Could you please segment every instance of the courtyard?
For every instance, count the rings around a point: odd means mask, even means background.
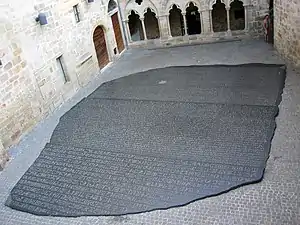
[[[250,63],[283,64],[284,63],[270,45],[258,40],[249,40],[170,48],[146,49],[134,49],[124,52],[122,57],[114,64],[108,67],[66,104],[62,106],[38,125],[35,129],[23,138],[21,142],[10,150],[12,159],[8,166],[0,175],[0,194],[1,204],[0,211],[4,218],[1,222],[5,224],[297,224],[300,219],[299,180],[299,162],[300,154],[299,135],[300,90],[299,92],[300,77],[299,73],[288,66],[286,80],[278,115],[276,122],[277,128],[272,143],[270,155],[265,172],[264,179],[259,183],[244,186],[221,195],[194,202],[182,207],[124,216],[63,218],[41,217],[13,210],[3,205],[11,189],[33,162],[48,141],[60,117],[84,97],[88,95],[104,82],[135,73],[151,69],[172,66],[205,65],[212,65],[221,64],[232,65]]]

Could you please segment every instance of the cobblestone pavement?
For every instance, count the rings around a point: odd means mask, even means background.
[[[0,175],[0,224],[101,224],[110,225],[133,224],[137,225],[156,224],[236,224],[240,225],[247,224],[281,225],[288,224],[300,224],[300,130],[300,74],[289,67],[282,101],[280,105],[280,112],[276,120],[277,128],[274,137],[270,156],[263,181],[257,184],[244,186],[221,195],[194,202],[183,207],[173,208],[166,210],[159,210],[147,213],[115,217],[83,217],[75,218],[41,217],[13,210],[3,205],[9,192],[22,175],[34,161],[45,144],[50,138],[52,132],[58,122],[59,117],[67,111],[83,97],[95,90],[102,82],[144,70],[175,65],[233,64],[252,63],[283,63],[272,48],[272,47],[260,41],[238,41],[233,42],[181,47],[165,49],[147,50],[130,50],[124,53],[121,59],[112,66],[108,68],[91,83],[84,88],[73,98],[54,113],[39,124],[32,132],[25,136],[18,146],[10,149],[12,159],[8,166]]]

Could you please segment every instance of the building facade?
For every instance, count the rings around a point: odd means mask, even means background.
[[[130,0],[120,2],[121,11],[128,42],[130,47],[139,46],[167,46],[175,44],[200,43],[228,39],[233,39],[239,37],[257,36],[262,34],[262,25],[263,17],[268,14],[269,5],[267,0],[173,0]]]
[[[19,140],[20,136],[26,133],[42,119],[75,94],[79,89],[90,81],[108,65],[116,60],[127,47],[150,46],[166,46],[185,43],[200,43],[246,36],[256,36],[262,34],[262,20],[268,9],[267,0],[132,0],[27,0],[12,0],[0,2],[0,169],[8,159],[7,149]]]
[[[107,0],[96,0],[92,2],[85,0],[9,0],[0,2],[0,167],[3,167],[7,157],[6,149],[13,144],[39,121],[72,96],[106,66],[117,59],[125,48],[122,27],[122,23],[116,2]],[[48,23],[42,25],[45,17]]]

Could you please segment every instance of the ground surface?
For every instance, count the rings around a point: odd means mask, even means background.
[[[283,95],[283,100],[280,106],[280,112],[277,118],[277,127],[272,144],[272,148],[266,169],[264,179],[261,183],[245,186],[216,197],[209,198],[195,202],[183,207],[127,216],[115,217],[97,217],[63,218],[41,217],[13,210],[3,205],[11,189],[32,163],[49,140],[59,118],[83,97],[89,94],[103,82],[112,79],[144,70],[174,65],[195,65],[257,63],[282,63],[271,47],[260,41],[245,41],[213,44],[166,49],[150,50],[128,50],[117,63],[102,74],[92,83],[78,93],[70,102],[59,109],[50,117],[46,119],[35,128],[33,132],[26,136],[19,145],[10,150],[13,159],[5,170],[0,175],[0,202],[3,202],[0,206],[1,224],[105,224],[110,225],[129,224],[241,224],[299,224],[300,218],[300,139],[300,75],[290,68],[288,70],[286,84]]]

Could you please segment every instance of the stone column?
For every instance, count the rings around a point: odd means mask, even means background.
[[[142,23],[142,27],[144,36],[144,40],[147,40],[147,36],[144,22],[144,18],[140,18]]]
[[[189,35],[188,34],[187,29],[186,14],[186,13],[182,13],[184,22],[184,24],[185,36]]]
[[[0,139],[0,171],[3,170],[6,164],[9,159],[9,156],[7,152],[4,148]]]
[[[158,15],[158,19],[160,31],[161,38],[165,38],[166,39],[171,36],[169,23],[168,19],[168,15],[160,15],[159,17]]]
[[[210,21],[210,11],[208,10],[204,10],[206,11],[201,11],[202,21],[201,19],[202,23],[202,29],[203,33],[207,33],[206,34],[211,32],[212,31]]]
[[[165,15],[166,21],[167,21],[168,35],[170,37],[172,37],[171,29],[170,24],[169,15]]]
[[[209,16],[210,28],[210,32],[213,33],[214,33],[213,29],[213,25],[212,14],[212,10],[209,10]]]
[[[204,29],[203,16],[202,11],[199,11],[201,12],[197,11],[199,12],[200,16],[201,32],[202,33],[204,33]]]
[[[155,17],[157,20],[158,27],[159,31],[159,37],[161,40],[162,36],[162,29],[161,20],[159,16],[155,15]]]
[[[125,25],[127,38],[129,42],[132,42],[132,40],[129,27],[129,23],[128,22],[130,21],[126,20],[124,21]]]
[[[227,17],[227,24],[228,30],[226,30],[230,33],[231,32],[230,25],[230,7],[226,7]]]
[[[247,32],[248,28],[249,19],[248,16],[248,8],[249,8],[247,4],[245,7],[244,5],[245,15],[244,13],[245,17],[245,29]]]

